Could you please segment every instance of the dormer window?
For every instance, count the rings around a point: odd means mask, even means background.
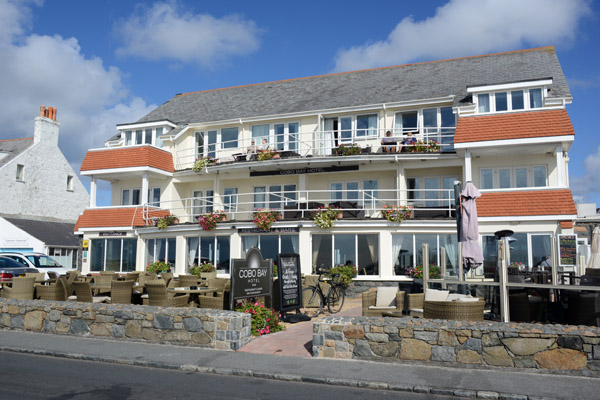
[[[544,105],[543,99],[547,92],[547,86],[552,84],[552,79],[540,80],[514,83],[471,87],[466,90],[470,93],[473,93],[473,100],[478,114],[486,113],[505,112],[525,110],[540,108]]]
[[[157,147],[162,147],[162,141],[160,137],[164,132],[164,127],[158,127],[154,128],[149,128],[132,130],[128,130],[122,131],[122,136],[124,139],[125,146],[140,145],[145,144],[149,144],[153,145]]]

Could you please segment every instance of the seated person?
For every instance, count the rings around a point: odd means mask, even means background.
[[[246,150],[247,158],[248,160],[252,160],[256,159],[257,147],[254,140],[252,140],[250,145]]]
[[[410,146],[416,143],[416,139],[413,135],[413,132],[407,132],[405,139],[402,141],[402,145],[406,146]],[[404,147],[403,150],[404,151],[405,151]]]
[[[260,151],[264,151],[269,150],[269,145],[266,138],[263,138],[262,141],[262,143],[259,148]]]
[[[387,131],[385,135],[385,137],[383,137],[381,141],[383,152],[396,152],[396,145],[397,143],[395,138],[391,137],[391,131]]]

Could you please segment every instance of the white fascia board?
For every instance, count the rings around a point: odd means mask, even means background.
[[[133,172],[150,172],[169,177],[173,177],[172,173],[153,167],[144,166],[142,167],[114,168],[108,169],[103,169],[82,171],[79,173],[83,176],[87,176],[104,174],[119,174]]]
[[[550,85],[553,83],[553,79],[540,79],[542,80],[537,80],[521,82],[510,83],[490,85],[480,86],[476,86],[468,87],[467,90],[468,93],[472,93],[494,91],[503,90],[523,88],[537,86],[541,86]]]
[[[511,188],[489,189],[478,189],[482,193],[504,193],[508,192],[509,193],[523,191],[540,191],[538,192],[548,191],[561,190],[568,189],[568,187],[552,186],[548,186],[546,187],[531,187]]]
[[[96,148],[89,149],[86,151],[90,152],[101,151],[107,151],[124,148],[131,148],[152,147],[159,150],[160,150],[169,154],[173,154],[169,151],[161,148],[154,145],[146,144],[137,144],[139,145],[121,146],[117,148],[113,147],[107,148],[108,147]]]
[[[272,120],[286,119],[306,117],[322,115],[328,115],[344,113],[377,110],[386,108],[403,107],[417,106],[450,102],[454,100],[455,95],[398,102],[392,102],[376,104],[355,106],[317,110],[313,110],[301,112],[270,115],[259,116],[246,118],[235,119],[197,123],[190,124],[189,127],[194,128],[204,128],[225,125],[240,125],[246,123],[258,122]]]
[[[491,217],[478,217],[478,222],[516,222],[539,221],[556,221],[573,220],[577,219],[577,214],[571,215],[553,215],[531,216],[513,216]]]
[[[125,231],[129,231],[132,232],[135,230],[130,226],[116,226],[112,227],[101,227],[79,228],[77,232],[79,234],[81,234],[99,232]]]
[[[190,129],[190,126],[188,125],[183,129],[178,133],[178,134],[173,137],[173,135],[169,135],[167,134],[163,136],[170,136],[169,140],[174,141],[175,141],[184,134]],[[161,137],[162,139],[162,136]]]
[[[454,145],[455,149],[465,149],[489,147],[522,145],[535,144],[555,143],[570,142],[574,142],[574,135],[565,135],[561,136],[553,136],[532,138],[514,139],[483,141],[460,143]]]
[[[151,127],[166,126],[171,126],[171,127],[176,129],[177,125],[171,122],[166,120],[161,120],[163,121],[149,122],[142,123],[124,124],[117,124],[117,129],[122,130],[136,129],[143,128]]]

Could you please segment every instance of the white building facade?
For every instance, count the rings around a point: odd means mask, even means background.
[[[176,274],[185,274],[192,265],[205,260],[216,264],[219,275],[228,276],[232,258],[242,258],[250,247],[259,247],[265,257],[275,259],[279,253],[300,253],[302,273],[313,273],[316,267],[350,263],[358,268],[357,284],[371,285],[407,281],[410,268],[424,264],[423,243],[427,243],[429,263],[439,267],[444,278],[458,277],[460,265],[456,233],[454,183],[471,181],[484,193],[478,204],[480,237],[486,263],[470,273],[473,278],[492,279],[497,259],[494,232],[504,229],[514,230],[512,261],[533,266],[555,253],[554,244],[557,234],[572,233],[576,210],[568,184],[568,151],[574,139],[574,131],[565,108],[572,98],[553,47],[337,74],[177,95],[138,121],[117,126],[120,133],[108,141],[105,148],[89,150],[80,171],[92,180],[90,205],[77,221],[76,231],[91,241],[83,263],[83,272],[141,270],[159,258],[174,264]],[[312,216],[326,206],[340,208],[339,217],[331,228],[320,228]],[[98,179],[112,183],[112,206],[96,207],[95,189]],[[253,221],[256,210],[271,210],[281,215],[268,230],[259,229]],[[227,217],[212,230],[201,229],[197,217],[221,210]],[[410,207],[409,218],[400,223],[383,218],[388,207]],[[157,217],[175,215],[178,223],[161,230],[154,226]],[[197,173],[193,168],[197,160],[212,160]]]

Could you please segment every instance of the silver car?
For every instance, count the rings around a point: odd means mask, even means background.
[[[21,253],[13,252],[6,252],[1,254],[2,256],[10,258],[23,265],[31,268],[35,268],[42,272],[46,272],[45,278],[49,279],[48,272],[53,272],[60,276],[66,274],[68,270],[51,257],[42,253],[30,252]]]
[[[11,282],[14,277],[24,277],[26,273],[38,273],[39,271],[35,268],[29,267],[22,264],[7,257],[0,255],[0,283]]]

